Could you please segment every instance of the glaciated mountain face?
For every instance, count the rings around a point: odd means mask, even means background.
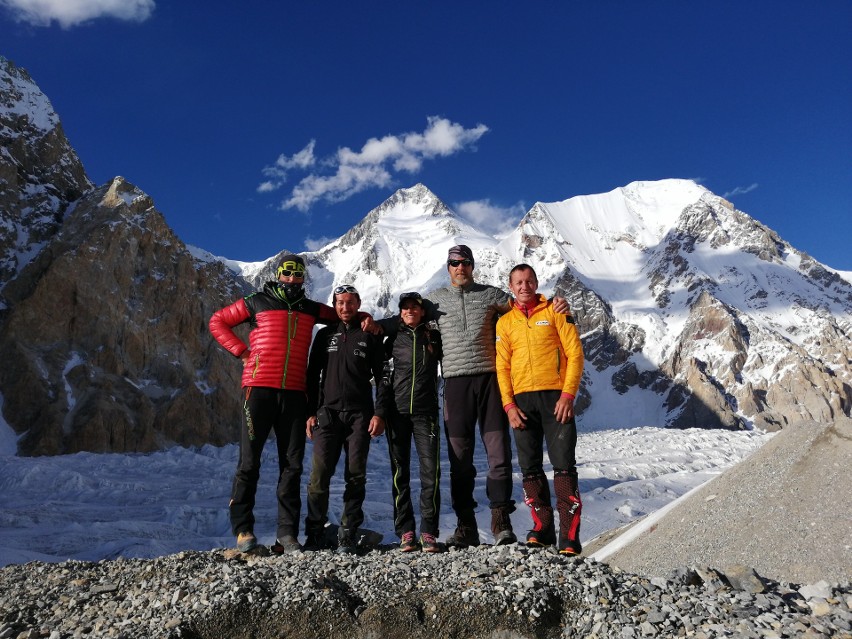
[[[0,287],[31,259],[58,230],[69,205],[92,186],[76,154],[66,139],[60,123],[49,101],[25,71],[0,56]]]
[[[499,241],[463,223],[423,185],[400,190],[339,239],[306,256],[311,264],[313,297],[327,302],[335,285],[353,282],[360,290],[366,309],[381,317],[395,312],[398,293],[414,289],[425,293],[448,284],[445,262],[447,248],[457,243],[468,243],[476,253],[476,280],[505,288],[510,267],[523,261],[537,269],[541,292],[568,298],[583,336],[587,365],[578,405],[582,424],[594,428],[663,423],[678,427],[779,428],[798,419],[826,420],[850,412],[852,402],[852,286],[728,202],[689,180],[634,183],[608,193],[534,205],[513,233]]]
[[[213,311],[246,293],[243,285],[221,263],[196,260],[169,228],[150,197],[119,177],[109,184],[93,190],[77,201],[56,236],[4,290],[10,305],[0,329],[0,348],[4,363],[0,373],[5,419],[24,436],[19,441],[20,454],[53,454],[79,451],[145,452],[173,445],[222,444],[234,440],[238,432],[237,403],[240,367],[211,340],[206,323]]]
[[[494,238],[477,230],[453,214],[443,202],[421,183],[410,188],[399,190],[340,238],[317,251],[305,254],[310,267],[310,288],[313,298],[330,303],[334,286],[342,284],[355,284],[361,294],[364,309],[380,317],[396,313],[398,293],[415,290],[426,291],[446,285],[446,254],[449,247],[463,240],[478,253],[477,266],[485,275],[496,275],[494,268],[501,258]]]
[[[364,308],[379,317],[396,313],[398,294],[416,289],[424,294],[447,285],[446,257],[449,246],[464,242],[475,251],[477,280],[505,288],[510,267],[523,261],[537,269],[542,293],[566,296],[580,328],[587,360],[578,406],[581,429],[650,425],[779,428],[798,419],[830,420],[852,408],[852,285],[729,203],[690,181],[636,182],[611,192],[533,206],[512,234],[499,240],[467,224],[422,184],[398,191],[340,238],[316,251],[302,253],[309,266],[307,285],[312,298],[329,303],[334,286],[353,283],[361,293]],[[147,194],[121,178],[93,189],[48,102],[25,72],[0,59],[0,344],[0,395],[4,419],[19,435],[19,454],[56,454],[81,450],[126,452],[236,440],[241,365],[211,338],[207,326],[211,313],[272,279],[283,251],[260,263],[237,263],[182,244]]]

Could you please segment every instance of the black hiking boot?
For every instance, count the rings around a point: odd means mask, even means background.
[[[271,546],[270,550],[275,554],[280,554],[298,552],[302,550],[302,548],[295,536],[291,535],[284,535],[276,540],[276,543]]]
[[[523,483],[525,502],[529,507],[533,523],[533,527],[526,536],[527,545],[533,547],[545,547],[554,545],[556,541],[553,512],[547,478],[543,473],[535,473],[524,476]]]
[[[558,551],[560,555],[571,556],[579,556],[582,552],[582,547],[579,541],[571,540],[560,535],[558,546]]]
[[[240,552],[247,553],[257,547],[258,543],[256,536],[250,531],[239,532],[237,536],[237,548]]]
[[[549,526],[551,527],[540,530],[530,530],[527,535],[526,538],[527,545],[533,547],[542,547],[553,546],[556,542],[556,533],[553,525]]]
[[[581,554],[582,548],[580,541],[580,531],[582,504],[580,497],[576,472],[557,471],[554,476],[554,484],[557,501],[557,507],[560,517],[558,548],[558,552],[563,555],[575,556]]]
[[[357,554],[357,542],[355,534],[351,530],[341,526],[338,531],[338,546],[336,552],[339,554]]]
[[[302,550],[311,552],[323,550],[328,548],[324,532],[306,532],[306,540]]]

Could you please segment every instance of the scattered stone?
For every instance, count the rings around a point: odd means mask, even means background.
[[[747,567],[722,572],[708,567],[677,570],[672,579],[647,579],[586,558],[566,559],[544,549],[532,549],[520,545],[472,548],[444,554],[400,553],[390,544],[368,553],[342,557],[330,551],[276,555],[225,551],[185,552],[156,559],[16,565],[0,568],[0,639],[31,637],[62,639],[83,636],[168,638],[259,637],[403,637],[414,639],[453,636],[476,639],[576,636],[605,638],[706,637],[734,636],[747,638],[832,637],[850,639],[852,588],[849,583],[801,586],[762,579]],[[764,592],[756,593],[734,586],[735,573],[741,581],[759,580]]]
[[[739,564],[725,567],[722,572],[726,579],[734,589],[745,591],[751,593],[763,593],[766,589],[764,584],[753,568]]]

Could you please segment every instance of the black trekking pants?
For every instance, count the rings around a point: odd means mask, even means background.
[[[513,429],[519,465],[524,476],[535,474],[543,474],[543,446],[546,441],[549,459],[554,470],[576,473],[576,462],[575,455],[577,439],[576,421],[572,418],[565,424],[557,422],[554,413],[554,408],[562,393],[558,389],[520,393],[514,397],[516,405],[527,416],[525,429]]]
[[[253,530],[255,520],[253,512],[260,471],[262,451],[271,431],[275,432],[278,455],[279,474],[277,488],[278,518],[276,536],[297,535],[301,508],[300,485],[305,447],[306,397],[305,392],[261,387],[244,387],[243,392],[242,419],[239,461],[233,484],[229,509],[233,535]]]
[[[329,502],[330,482],[342,452],[344,453],[344,473],[345,487],[343,497],[343,510],[340,521],[342,527],[354,531],[365,521],[362,508],[366,492],[366,469],[371,438],[368,429],[372,414],[361,411],[338,411],[323,409],[328,411],[331,421],[327,424],[317,425],[312,432],[313,440],[312,469],[307,492],[307,515],[305,523],[305,534],[317,534],[322,532],[327,521]]]
[[[440,441],[436,415],[415,415],[394,413],[391,418],[386,433],[388,440],[392,474],[392,492],[394,504],[394,526],[397,535],[401,537],[404,533],[417,531],[412,501],[410,483],[411,457],[411,442],[413,437],[419,463],[421,531],[438,537],[439,531],[438,524],[440,509]]]

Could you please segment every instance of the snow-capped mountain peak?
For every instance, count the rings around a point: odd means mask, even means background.
[[[510,268],[524,262],[536,268],[542,294],[560,294],[569,300],[584,337],[587,357],[586,395],[578,400],[589,423],[600,425],[623,419],[624,413],[643,423],[689,424],[697,421],[733,426],[751,423],[761,414],[760,426],[784,423],[790,411],[802,414],[793,386],[801,376],[819,379],[819,395],[832,388],[822,409],[812,404],[805,416],[817,418],[848,411],[852,401],[849,379],[850,346],[842,344],[852,325],[852,286],[781,239],[777,234],[693,181],[672,179],[655,182],[636,182],[603,194],[574,197],[561,202],[534,204],[511,234],[499,240],[465,223],[422,184],[395,193],[343,236],[307,256],[311,264],[311,295],[328,302],[334,285],[355,284],[361,293],[364,309],[378,316],[396,313],[396,295],[413,289],[425,294],[448,284],[445,262],[449,246],[466,243],[474,250],[476,279],[505,289]],[[770,411],[764,398],[772,391],[781,410]],[[815,357],[809,348],[830,342],[832,348]],[[787,353],[783,365],[767,365],[778,360],[779,353]],[[615,388],[617,398],[599,401]]]
[[[47,97],[33,81],[26,70],[15,66],[12,62],[0,55],[0,131],[4,135],[8,135],[13,132],[3,123],[7,122],[24,120],[31,129],[45,134],[53,130],[59,123],[59,119]]]
[[[310,264],[309,281],[312,297],[327,302],[335,285],[356,283],[364,303],[364,308],[380,316],[396,312],[395,298],[399,293],[411,290],[431,290],[444,285],[447,248],[461,241],[470,244],[475,251],[481,252],[487,262],[487,252],[495,253],[497,239],[476,229],[453,213],[438,197],[421,183],[412,187],[398,190],[380,205],[369,212],[362,221],[338,239],[317,250],[305,254]]]

